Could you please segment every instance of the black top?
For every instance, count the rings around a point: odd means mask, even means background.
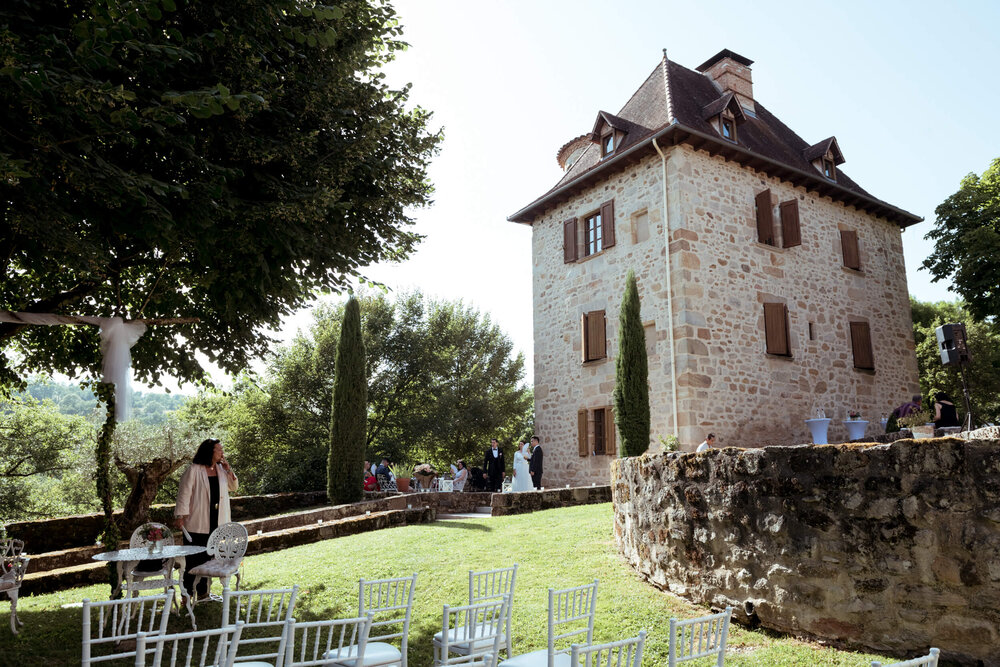
[[[209,510],[210,526],[210,530],[213,531],[218,527],[220,495],[219,476],[209,476],[210,498]]]
[[[941,418],[935,421],[935,428],[954,427],[960,426],[957,416],[956,408],[954,404],[947,403],[939,403],[941,410]]]

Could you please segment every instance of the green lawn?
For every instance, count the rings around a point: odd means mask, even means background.
[[[516,516],[462,520],[404,527],[337,539],[252,557],[244,562],[244,588],[283,587],[298,583],[302,589],[295,615],[298,620],[314,620],[356,614],[358,579],[418,574],[414,615],[410,634],[409,665],[423,667],[431,665],[431,635],[440,628],[443,603],[464,604],[467,596],[467,571],[519,564],[513,624],[515,654],[545,647],[547,587],[571,587],[599,578],[596,641],[607,641],[648,631],[643,666],[656,667],[666,664],[668,622],[671,616],[692,617],[708,613],[707,609],[693,605],[644,583],[620,558],[612,540],[610,503],[541,512]],[[9,632],[5,600],[0,606],[0,665],[79,665],[81,612],[79,608],[61,609],[63,604],[107,597],[108,586],[94,586],[21,599],[18,613],[26,625],[16,640]],[[872,659],[886,657],[848,652],[735,626],[731,627],[726,665],[867,667]],[[204,604],[195,609],[202,628],[219,622],[220,604]],[[172,631],[188,630],[186,615],[171,619]],[[709,663],[684,663],[701,667]]]

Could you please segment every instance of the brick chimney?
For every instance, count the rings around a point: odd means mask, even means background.
[[[722,92],[734,92],[741,106],[752,113],[756,113],[753,99],[751,69],[752,61],[727,49],[723,49],[696,69],[711,79]]]

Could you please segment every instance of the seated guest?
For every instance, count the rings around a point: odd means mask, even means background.
[[[920,412],[922,399],[920,395],[913,395],[912,400],[897,407],[892,413],[898,420],[916,413]]]
[[[469,472],[464,461],[465,460],[458,460],[456,465],[457,469],[453,482],[453,487],[454,491],[459,492],[463,491],[467,480]]]

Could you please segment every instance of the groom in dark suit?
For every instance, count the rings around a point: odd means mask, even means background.
[[[543,451],[540,446],[540,440],[538,436],[533,435],[531,438],[532,449],[529,465],[529,472],[535,489],[540,489],[543,469]]]
[[[498,440],[494,437],[491,441],[491,447],[485,451],[483,470],[483,475],[488,491],[497,492],[501,490],[503,481],[505,476],[505,462],[503,452],[499,447]]]

